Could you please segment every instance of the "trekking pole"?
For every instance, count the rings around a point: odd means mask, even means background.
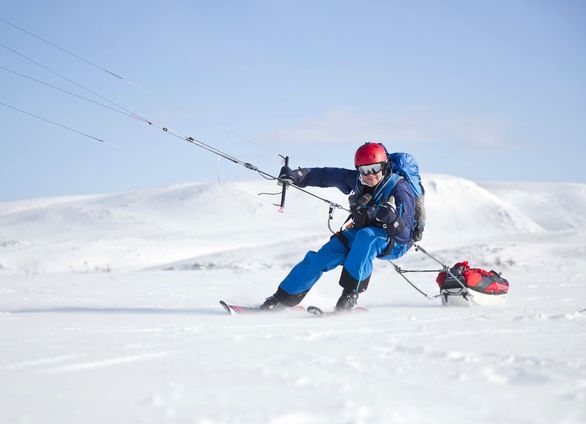
[[[465,292],[468,293],[468,287],[453,273],[449,267],[437,259],[428,252],[421,246],[419,244],[413,243],[413,246],[424,254],[443,267],[443,270],[453,278],[454,278],[456,282],[460,285]]]
[[[436,270],[402,270],[400,267],[390,260],[389,261],[393,266],[396,272],[409,284],[417,291],[428,299],[433,300],[440,296],[441,295],[431,296],[430,296],[426,293],[420,289],[413,283],[404,275],[402,274],[409,272],[439,272]]]

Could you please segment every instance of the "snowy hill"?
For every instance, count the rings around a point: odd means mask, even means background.
[[[121,194],[39,199],[0,203],[0,422],[13,423],[272,423],[276,424],[353,423],[586,423],[586,362],[584,358],[586,310],[586,185],[477,183],[450,176],[425,175],[428,222],[422,245],[448,264],[467,258],[476,266],[498,269],[512,283],[507,304],[497,308],[443,308],[439,300],[427,300],[401,279],[388,262],[378,261],[368,290],[358,300],[370,311],[320,320],[304,312],[227,316],[218,305],[218,299],[253,305],[264,300],[308,249],[317,249],[328,237],[326,204],[290,189],[285,213],[280,215],[267,197],[258,198],[257,193],[280,191],[274,184],[262,181],[222,184],[186,184]],[[331,309],[340,293],[339,269],[325,274],[302,303]],[[413,249],[398,262],[406,268],[437,269],[437,265]],[[410,274],[419,287],[431,295],[436,294],[435,274]],[[343,205],[346,197],[334,190],[312,190]],[[334,227],[345,221],[346,213],[336,212]]]
[[[571,183],[547,183],[509,182],[482,183],[481,186],[508,203],[513,205],[524,214],[546,229],[555,231],[562,230],[586,229],[586,185]]]
[[[24,270],[32,267],[36,272],[81,270],[90,267],[104,267],[120,269],[152,267],[204,255],[254,246],[263,246],[298,238],[327,235],[327,205],[295,190],[289,190],[286,213],[279,215],[267,197],[258,197],[257,193],[279,191],[274,183],[248,182],[223,184],[187,184],[122,194],[33,200],[0,204],[0,240],[3,267]],[[426,177],[428,219],[425,240],[431,244],[493,239],[540,232],[544,229],[525,213],[472,182],[449,176],[432,175]],[[313,191],[346,206],[346,197],[335,189]],[[337,211],[335,225],[339,226],[347,216],[345,212]]]
[[[435,175],[424,179],[426,191],[426,202],[428,213],[428,223],[431,227],[430,232],[434,236],[436,232],[442,234],[442,239],[449,238],[466,239],[470,240],[502,237],[520,234],[542,232],[543,228],[518,209],[514,203],[508,203],[491,192],[471,181],[451,176]]]

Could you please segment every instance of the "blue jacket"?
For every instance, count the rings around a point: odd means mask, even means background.
[[[376,208],[394,196],[397,218],[400,224],[399,230],[391,235],[395,242],[408,244],[411,240],[415,223],[414,215],[415,205],[415,199],[412,191],[407,181],[389,171],[385,177],[375,188],[371,188],[361,183],[358,171],[349,169],[328,167],[326,168],[308,168],[302,169],[303,177],[296,185],[303,187],[311,186],[320,187],[335,187],[347,195],[353,192],[359,196],[365,193],[371,193],[373,197],[372,201],[363,208],[368,209]],[[369,224],[376,225],[371,219]]]

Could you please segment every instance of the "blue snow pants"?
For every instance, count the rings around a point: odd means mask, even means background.
[[[367,287],[359,287],[365,281],[367,285],[373,270],[373,260],[383,254],[390,241],[384,230],[378,227],[366,227],[361,229],[350,228],[342,233],[350,249],[349,251],[337,237],[333,237],[317,252],[309,251],[301,262],[297,264],[280,284],[279,288],[292,295],[303,293],[311,289],[324,272],[330,271],[340,265],[344,266],[344,271],[351,279],[355,280],[356,292],[362,291]],[[383,259],[395,259],[404,255],[411,248],[411,243],[406,245],[396,242],[390,252]]]

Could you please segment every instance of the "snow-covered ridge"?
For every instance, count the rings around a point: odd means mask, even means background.
[[[586,185],[573,183],[515,182],[491,182],[480,184],[484,188],[493,193],[506,202],[513,205],[544,228],[551,230],[586,229]]]
[[[122,268],[149,267],[172,263],[199,256],[258,246],[266,246],[311,236],[327,237],[327,205],[296,190],[289,190],[286,213],[279,214],[271,203],[280,197],[256,196],[261,192],[277,192],[281,189],[271,182],[255,181],[219,184],[189,183],[119,194],[35,199],[24,201],[0,203],[0,264],[6,269],[34,268],[40,272],[78,270],[93,266]],[[441,175],[425,175],[427,217],[425,243],[475,241],[538,233],[548,230],[572,230],[586,227],[581,211],[586,205],[586,185],[542,184],[538,186],[517,184],[512,189],[504,184],[479,184],[456,177]],[[346,197],[335,189],[311,189],[315,193],[345,205]],[[565,209],[563,219],[552,226],[546,217],[558,214]],[[340,225],[346,217],[346,212],[337,211],[334,226]],[[543,197],[556,201],[542,201]],[[574,209],[565,208],[574,204]]]
[[[536,233],[545,230],[531,218],[519,210],[514,203],[509,203],[474,182],[456,177],[444,175],[428,175],[424,182],[426,189],[426,203],[428,219],[428,226],[432,226],[437,232],[449,237],[472,239],[526,233]]]

